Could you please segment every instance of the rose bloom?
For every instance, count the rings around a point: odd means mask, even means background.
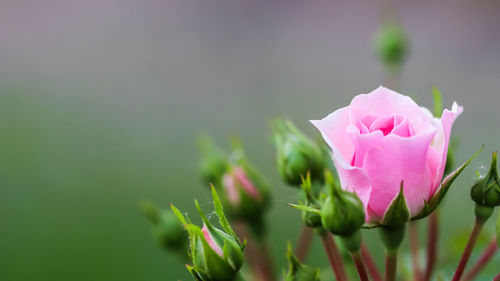
[[[311,120],[332,150],[332,158],[338,172],[342,188],[357,194],[364,204],[366,222],[381,222],[389,206],[400,190],[401,182],[404,181],[403,192],[411,217],[416,216],[424,206],[424,200],[429,200],[439,189],[445,168],[450,134],[454,121],[464,109],[454,103],[451,110],[445,109],[440,119],[434,117],[429,110],[416,104],[411,98],[383,87],[380,87],[370,93],[355,96],[349,105],[337,110],[321,120]]]

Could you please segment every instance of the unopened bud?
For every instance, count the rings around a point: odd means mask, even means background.
[[[161,246],[166,250],[184,252],[187,247],[188,240],[182,225],[172,212],[171,210],[161,210],[148,201],[143,201],[140,205],[141,209],[147,216],[150,220],[152,224],[152,231],[154,236]]]
[[[215,146],[215,145],[211,139],[207,137],[200,137],[198,141],[198,146],[200,150],[201,154],[201,158],[199,164],[199,171],[202,179],[205,183],[210,184],[219,185],[227,166],[227,157],[222,150]]]
[[[479,205],[491,207],[495,207],[500,205],[500,186],[497,169],[497,153],[493,152],[490,168],[487,175],[479,179],[474,185],[471,190],[471,198]]]
[[[394,19],[386,19],[382,24],[376,35],[375,42],[375,49],[378,56],[384,65],[391,68],[402,66],[409,53],[409,47],[407,35],[400,24]]]
[[[246,221],[252,223],[261,222],[263,214],[269,208],[270,200],[269,185],[263,178],[260,173],[251,166],[240,147],[237,147],[233,152],[231,163],[222,179],[222,194],[224,205],[230,217]]]
[[[196,206],[205,225],[201,228],[191,223],[172,205],[172,209],[184,226],[190,237],[191,256],[193,264],[192,266],[188,265],[187,268],[196,280],[207,281],[234,281],[243,263],[244,257],[243,249],[245,245],[240,243],[240,241],[230,226],[223,212],[221,203],[213,188],[212,191],[214,198],[214,204],[219,221],[219,223],[223,228],[223,230],[217,228],[210,223],[205,215],[202,211],[197,201],[195,201]]]
[[[330,193],[322,204],[321,209],[321,218],[323,227],[330,232],[337,235],[350,235],[360,229],[365,220],[363,205],[361,201],[356,194],[342,190],[334,182],[331,173],[326,173],[326,182],[327,186],[330,190]]]
[[[279,119],[273,123],[274,139],[277,150],[277,162],[278,170],[282,179],[288,184],[294,186],[300,186],[302,177],[309,173],[314,181],[323,181],[323,172],[325,168],[325,154],[320,145],[311,140],[307,136],[297,129],[291,121]]]

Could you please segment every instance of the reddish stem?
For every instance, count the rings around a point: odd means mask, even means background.
[[[360,252],[356,253],[354,253],[352,254],[352,258],[358,273],[359,277],[361,281],[369,281],[367,272],[364,264],[363,259]]]
[[[364,261],[367,269],[374,281],[381,281],[383,280],[379,271],[368,249],[364,244],[362,244],[361,249],[361,254]]]
[[[427,243],[427,260],[425,273],[424,277],[424,281],[430,281],[432,276],[433,271],[435,266],[437,254],[437,247],[438,231],[439,221],[438,212],[434,211],[429,218],[428,234]]]
[[[415,281],[420,281],[421,279],[419,252],[418,226],[416,221],[412,221],[409,225],[409,236],[411,252],[412,264],[413,264],[414,278]]]
[[[274,281],[274,273],[273,273],[271,260],[265,243],[256,243],[256,240],[252,238],[249,232],[248,228],[246,224],[242,222],[235,222],[234,224],[235,230],[238,236],[242,240],[247,240],[247,244],[245,250],[245,255],[249,263],[250,267],[252,271],[253,280],[260,281],[262,280],[267,281]]]
[[[477,263],[472,267],[470,271],[467,272],[463,280],[464,281],[470,281],[474,279],[488,263],[494,255],[498,249],[497,241],[494,237],[482,254],[479,259]]]
[[[274,271],[273,269],[273,265],[269,249],[265,240],[261,239],[262,240],[257,240],[257,253],[259,258],[260,268],[262,273],[263,281],[274,281],[275,279]]]
[[[484,224],[485,223],[477,220],[476,221],[473,228],[473,229],[461,258],[454,275],[452,279],[452,281],[459,281],[465,269],[473,249],[481,231]]]
[[[500,273],[494,277],[493,281],[500,281]]]
[[[386,254],[386,258],[385,262],[386,264],[385,281],[395,281],[396,279],[397,259],[397,252],[387,252]]]
[[[321,235],[321,240],[333,271],[335,275],[337,281],[348,281],[345,271],[343,263],[342,258],[334,241],[332,236],[328,233]]]
[[[296,249],[296,255],[298,259],[302,262],[306,260],[314,234],[313,229],[305,225],[303,225],[301,231],[297,245]]]

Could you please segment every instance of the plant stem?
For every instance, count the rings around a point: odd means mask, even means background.
[[[364,244],[362,244],[361,249],[361,254],[365,263],[367,269],[374,281],[382,281],[382,278],[378,269],[368,249]]]
[[[476,219],[474,226],[468,241],[454,275],[453,276],[452,281],[459,281],[462,276],[471,254],[477,240],[482,229],[484,225],[484,221],[479,221]]]
[[[479,259],[477,263],[473,266],[471,270],[467,272],[465,276],[462,280],[465,281],[470,281],[474,279],[488,263],[494,255],[498,249],[496,238],[493,238],[492,240],[482,254]]]
[[[264,238],[260,237],[260,238],[261,239],[257,238],[257,251],[256,251],[259,257],[258,262],[259,260],[260,267],[259,265],[263,279],[261,280],[266,281],[274,281],[275,279],[272,260],[270,254],[269,249],[266,242]]]
[[[352,253],[352,258],[358,273],[359,277],[361,281],[369,281],[368,276],[360,251],[356,252],[358,253]]]
[[[421,279],[420,265],[419,258],[419,249],[418,230],[418,226],[416,221],[413,221],[409,223],[409,235],[411,254],[414,276],[414,281],[420,281]]]
[[[313,229],[305,225],[303,225],[301,231],[297,245],[296,249],[296,255],[298,259],[303,263],[306,259],[309,251],[313,236],[314,236]]]
[[[321,240],[333,271],[335,275],[337,281],[348,281],[345,271],[343,263],[342,258],[334,241],[332,236],[328,233],[323,233],[325,234],[321,234]]]
[[[247,226],[244,222],[238,221],[234,221],[234,229],[241,241],[247,240],[247,244],[245,250],[245,256],[247,260],[251,270],[252,280],[262,280],[262,271],[260,268],[260,264],[258,255],[256,251],[255,245],[255,241],[250,237],[249,232]]]
[[[386,264],[385,281],[395,281],[396,279],[397,259],[397,251],[386,251]]]
[[[494,277],[493,281],[500,281],[500,273]]]
[[[425,272],[423,281],[430,281],[432,276],[433,271],[436,263],[437,251],[438,232],[439,226],[439,214],[437,209],[429,217],[428,233],[427,240],[427,260]]]

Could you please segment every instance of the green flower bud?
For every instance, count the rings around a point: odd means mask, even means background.
[[[172,212],[169,210],[161,210],[148,201],[142,201],[140,207],[152,223],[152,231],[155,238],[163,248],[170,251],[185,252],[188,240],[182,225]]]
[[[315,268],[311,268],[307,266],[302,264],[293,254],[291,245],[288,243],[287,257],[289,265],[289,269],[285,276],[285,281],[320,281],[319,269]]]
[[[382,25],[378,31],[375,38],[375,47],[376,53],[384,65],[391,68],[400,67],[404,62],[408,55],[409,51],[409,45],[407,36],[401,25],[397,21],[393,19],[387,19]]]
[[[247,221],[252,224],[257,224],[261,222],[263,214],[267,211],[270,204],[270,189],[268,184],[263,178],[259,172],[253,168],[247,160],[241,147],[236,147],[233,152],[231,162],[222,178],[222,196],[225,208],[230,216],[235,219]]]
[[[212,192],[214,199],[214,204],[219,222],[223,230],[217,228],[212,225],[202,211],[195,199],[195,204],[199,212],[204,224],[202,228],[189,222],[180,212],[180,211],[172,205],[172,209],[182,223],[189,234],[190,242],[190,254],[193,264],[192,266],[186,266],[196,280],[207,281],[234,281],[244,261],[244,255],[243,251],[246,243],[242,244],[230,226],[222,210],[222,206],[214,188],[212,188]]]
[[[500,205],[500,185],[496,166],[497,162],[497,154],[495,151],[492,156],[492,160],[489,172],[488,171],[487,175],[479,179],[474,185],[471,190],[471,197],[477,204],[485,206],[494,207]]]
[[[211,139],[207,137],[200,137],[198,140],[198,146],[200,150],[202,156],[199,163],[199,172],[203,181],[208,184],[212,184],[219,185],[223,175],[225,173],[227,166],[227,157],[222,150],[215,146],[215,145]]]
[[[299,186],[301,183],[301,177],[306,175],[309,171],[313,181],[323,181],[323,172],[326,167],[325,155],[327,155],[320,145],[311,140],[307,136],[297,129],[291,121],[282,119],[278,119],[273,123],[274,141],[277,148],[277,164],[279,173],[285,183],[294,186]]]
[[[326,183],[331,192],[321,206],[321,218],[323,227],[332,233],[338,235],[350,235],[357,231],[363,224],[365,220],[363,205],[361,201],[356,194],[342,190],[334,182],[333,177],[329,171],[326,175]]]

